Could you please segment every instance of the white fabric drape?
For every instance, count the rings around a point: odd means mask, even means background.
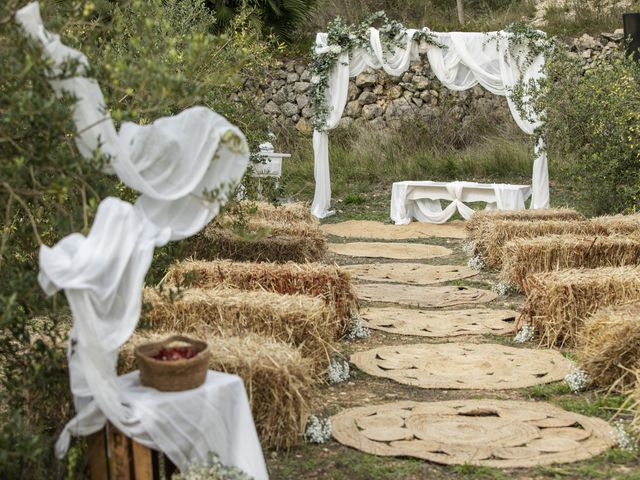
[[[73,113],[78,133],[75,140],[81,154],[90,159],[98,148],[111,158],[106,172],[115,172],[125,184],[142,193],[134,205],[115,198],[104,199],[100,204],[89,235],[71,234],[52,247],[41,247],[39,282],[48,295],[64,289],[74,320],[69,342],[68,356],[71,386],[77,415],[67,424],[56,445],[56,453],[61,456],[67,452],[71,435],[88,435],[103,427],[107,419],[131,438],[151,448],[162,450],[182,471],[193,461],[206,462],[210,451],[217,453],[225,464],[237,466],[258,480],[269,478],[241,378],[210,371],[204,387],[175,394],[166,394],[140,385],[136,373],[119,378],[116,373],[117,351],[133,333],[140,316],[144,279],[152,260],[154,249],[170,241],[187,237],[201,230],[218,212],[234,186],[241,178],[248,164],[248,149],[243,134],[219,115],[203,107],[194,107],[179,114],[142,126],[126,122],[118,133],[106,111],[102,93],[95,80],[84,77],[85,69],[80,67],[76,77],[51,83],[57,95],[67,92],[77,98]],[[47,32],[40,17],[38,2],[33,2],[17,12],[16,20],[30,37],[40,43],[54,70],[60,71],[64,63],[74,60],[86,68],[88,64],[83,54],[62,44],[58,36]]]
[[[426,52],[429,63],[435,75],[447,88],[459,91],[471,88],[479,84],[494,94],[507,97],[511,113],[519,127],[527,134],[532,134],[541,125],[535,113],[529,110],[528,118],[522,117],[510,96],[511,89],[521,80],[525,81],[541,79],[544,56],[539,55],[521,75],[518,60],[525,58],[528,52],[524,47],[515,52],[509,51],[505,41],[496,40],[497,35],[504,37],[510,36],[508,32],[473,33],[461,32],[441,33],[431,32],[437,42],[447,48],[427,43]],[[330,215],[331,189],[330,182],[327,131],[336,127],[342,115],[347,101],[348,77],[356,76],[366,68],[382,69],[390,75],[399,76],[408,69],[412,60],[418,60],[419,43],[411,38],[416,30],[407,30],[406,44],[391,53],[384,50],[378,29],[370,28],[371,51],[360,49],[355,50],[350,57],[344,53],[340,54],[339,60],[329,75],[329,85],[326,98],[330,111],[325,132],[314,132],[313,144],[314,150],[316,189],[311,209],[313,214],[320,218]],[[548,169],[544,142],[541,138],[536,145],[532,179],[533,188],[531,208],[545,208],[549,206]],[[327,33],[319,33],[316,38],[316,53],[329,52]],[[524,97],[525,105],[529,99]]]

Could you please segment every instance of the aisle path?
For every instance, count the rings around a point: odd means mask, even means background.
[[[358,351],[351,356],[352,363],[369,376],[365,379],[371,383],[386,379],[396,380],[398,394],[386,393],[387,398],[412,398],[417,390],[427,389],[436,398],[443,394],[460,400],[444,402],[397,402],[379,405],[385,398],[366,399],[377,406],[360,406],[342,411],[333,418],[335,438],[342,443],[373,454],[411,456],[445,464],[471,463],[508,468],[578,461],[599,454],[613,445],[608,424],[602,420],[589,418],[538,402],[514,402],[494,400],[469,400],[465,390],[476,396],[485,396],[497,388],[516,398],[516,389],[561,380],[570,370],[572,364],[556,351],[506,346],[485,341],[487,333],[513,335],[514,306],[505,310],[504,298],[490,291],[485,274],[478,276],[459,265],[463,260],[455,241],[441,240],[439,245],[416,243],[353,242],[349,244],[333,243],[330,251],[341,254],[334,258],[355,274],[365,322],[374,329],[396,334],[398,340],[385,337],[382,344],[374,345],[375,339],[353,345]],[[329,232],[350,231],[337,224]],[[403,258],[406,262],[388,262],[384,258]],[[405,233],[398,233],[394,238],[411,239]],[[369,231],[390,231],[370,225]],[[442,343],[419,343],[432,338]],[[430,226],[430,234],[438,234],[436,226]],[[357,258],[360,264],[348,266]]]

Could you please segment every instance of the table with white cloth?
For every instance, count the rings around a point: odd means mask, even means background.
[[[413,218],[422,222],[441,224],[446,222],[458,211],[464,219],[469,219],[475,210],[464,204],[472,202],[486,202],[486,210],[517,210],[525,208],[525,202],[531,195],[531,187],[527,185],[495,184],[488,184],[458,181],[452,182],[418,181],[393,182],[391,200],[391,218],[395,224],[409,224]],[[441,200],[446,200],[451,202],[446,208],[442,209]]]

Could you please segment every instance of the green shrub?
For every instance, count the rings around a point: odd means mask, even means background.
[[[545,135],[551,154],[561,170],[563,181],[569,184],[587,213],[600,214],[638,210],[640,190],[640,81],[640,66],[619,52],[607,57],[602,57],[585,71],[583,61],[561,54],[551,59],[548,66],[548,78],[541,93],[539,107],[546,109]]]

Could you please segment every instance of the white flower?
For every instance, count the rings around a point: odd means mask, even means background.
[[[585,389],[589,382],[588,375],[582,369],[575,367],[570,373],[565,376],[564,380],[569,386],[572,392],[576,393],[581,391]]]
[[[308,442],[320,444],[325,443],[331,438],[332,434],[331,427],[331,423],[329,418],[320,418],[315,415],[311,415],[306,426],[304,436]]]
[[[467,255],[472,255],[475,248],[476,242],[474,241],[468,241],[470,242],[465,242],[462,247],[463,252]]]
[[[367,327],[359,316],[354,316],[351,320],[350,326],[346,337],[350,340],[362,339],[370,337],[370,329]]]
[[[229,467],[222,464],[218,456],[210,452],[209,461],[205,463],[196,463],[190,464],[186,470],[182,472],[173,474],[172,480],[251,480],[251,477],[236,467]]]
[[[355,40],[357,38],[355,34],[351,33],[349,33],[348,38],[351,40]]]
[[[517,291],[515,285],[509,282],[500,282],[493,285],[491,290],[499,295],[504,296],[508,295]]]
[[[514,337],[513,341],[517,343],[525,343],[533,339],[535,333],[534,328],[530,325],[524,325],[519,331],[515,337]]]
[[[342,52],[342,48],[338,45],[333,45],[329,46],[329,52],[333,53],[338,54]]]
[[[485,263],[480,255],[476,255],[476,256],[469,259],[468,263],[468,267],[473,269],[476,270],[481,270],[485,267]]]
[[[613,426],[612,434],[615,440],[618,447],[628,452],[632,453],[636,451],[638,447],[638,443],[636,439],[630,434],[623,420],[619,419]]]
[[[312,84],[318,84],[320,81],[320,76],[318,75],[313,75],[310,80]]]
[[[350,370],[349,363],[346,361],[338,359],[333,359],[330,364],[327,371],[328,379],[329,383],[334,384],[343,382],[350,378]]]

